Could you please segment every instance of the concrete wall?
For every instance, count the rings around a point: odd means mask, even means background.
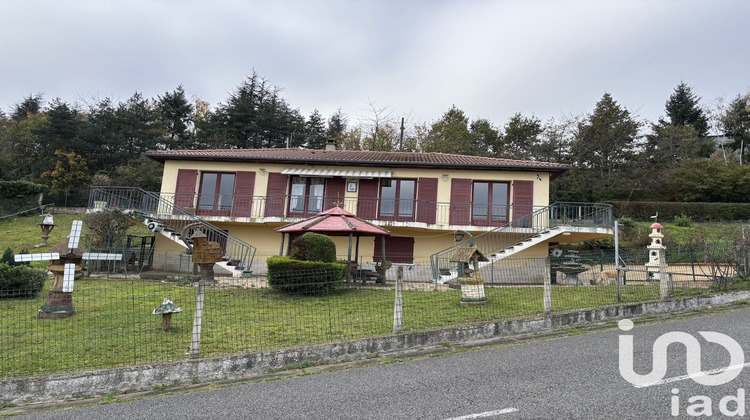
[[[750,291],[703,297],[695,297],[555,314],[528,319],[500,321],[496,322],[345,341],[313,346],[307,346],[159,364],[140,365],[124,368],[7,379],[0,380],[0,404],[19,404],[66,399],[149,389],[162,386],[188,384],[246,377],[250,375],[307,364],[334,363],[390,354],[405,356],[411,351],[419,351],[449,343],[466,343],[513,335],[535,333],[621,319],[683,311],[750,300]]]

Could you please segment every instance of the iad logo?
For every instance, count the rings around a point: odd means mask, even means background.
[[[619,370],[622,377],[629,382],[637,387],[645,387],[661,382],[665,377],[668,365],[667,360],[667,352],[669,345],[676,343],[682,344],[686,351],[686,361],[687,377],[699,384],[709,386],[723,385],[736,378],[740,373],[744,364],[744,353],[740,345],[732,338],[722,333],[702,331],[698,333],[708,342],[719,344],[727,350],[730,356],[729,367],[705,372],[701,368],[701,344],[693,335],[683,332],[668,332],[658,337],[653,344],[652,353],[652,371],[647,374],[637,374],[633,368],[633,336],[623,334],[619,335]],[[630,331],[633,327],[633,322],[628,319],[618,321],[618,327],[623,331]]]

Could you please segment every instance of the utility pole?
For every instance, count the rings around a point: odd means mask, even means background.
[[[403,146],[404,128],[405,130],[404,123],[405,120],[404,117],[401,118],[400,135],[399,151],[403,151]]]

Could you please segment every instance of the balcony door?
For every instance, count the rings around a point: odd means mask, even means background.
[[[232,208],[235,179],[235,173],[222,173],[204,172],[202,175],[198,203],[197,214],[216,216],[229,216]]]
[[[472,215],[472,225],[484,225],[495,226],[507,223],[508,219],[508,211],[509,189],[508,183],[500,182],[492,182],[474,181],[473,186]]]
[[[289,217],[308,217],[320,213],[323,209],[325,185],[325,178],[306,177],[294,176],[291,180],[291,191],[289,203]]]
[[[379,220],[401,220],[405,221],[414,220],[415,212],[415,204],[416,180],[402,179],[383,179],[381,182],[380,209]]]

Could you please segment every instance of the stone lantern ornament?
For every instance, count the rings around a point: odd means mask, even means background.
[[[652,231],[649,235],[651,242],[647,247],[649,254],[649,261],[645,264],[649,277],[654,280],[661,280],[661,267],[663,262],[664,268],[666,270],[666,261],[662,262],[660,260],[660,251],[667,249],[663,244],[664,235],[662,233],[663,226],[658,223],[654,223],[649,227]]]
[[[462,266],[463,270],[458,269],[459,273],[463,271],[463,275],[457,279],[460,286],[462,296],[460,302],[463,305],[470,305],[474,306],[483,305],[487,300],[484,290],[484,280],[480,273],[479,266],[480,261],[485,262],[489,261],[476,247],[472,246],[458,248],[451,257],[450,262],[455,262]],[[472,269],[469,268],[469,262],[472,262]]]
[[[173,313],[178,313],[182,312],[182,309],[178,307],[169,299],[165,298],[162,304],[157,308],[153,310],[152,315],[162,315],[162,325],[161,329],[165,331],[171,328],[171,317]]]

